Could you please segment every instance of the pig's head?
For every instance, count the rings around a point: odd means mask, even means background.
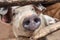
[[[38,17],[37,12],[36,12],[34,7],[32,6],[34,5],[26,5],[28,6],[21,7],[16,9],[15,11],[16,15],[14,19],[13,17],[13,21],[15,21],[15,23],[14,23],[16,27],[22,27],[27,30],[33,31],[38,28],[41,22],[40,18]]]
[[[38,13],[39,10],[37,9],[38,8],[33,5],[26,5],[26,6],[15,8],[14,11],[16,15],[13,17],[13,29],[16,36],[18,35],[23,36],[21,35],[25,36],[29,36],[33,33],[30,33],[34,31],[38,28],[39,28],[39,27],[41,23],[41,21],[37,13]],[[40,12],[41,12],[41,11],[40,10]]]

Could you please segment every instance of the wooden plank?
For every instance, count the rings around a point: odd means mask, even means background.
[[[14,36],[13,32],[12,31],[12,26],[3,22],[0,21],[0,40],[6,40],[10,38],[13,38]]]

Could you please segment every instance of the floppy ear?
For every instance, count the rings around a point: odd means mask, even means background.
[[[42,13],[44,9],[45,11],[46,9],[46,8],[40,4],[41,5],[37,6],[33,5],[33,6],[35,10],[38,15]]]
[[[34,8],[37,14],[39,15],[39,14],[43,11],[39,10],[35,5]]]

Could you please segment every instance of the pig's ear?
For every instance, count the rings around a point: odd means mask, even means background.
[[[38,15],[42,13],[44,12],[42,11],[47,9],[46,8],[40,4],[37,6],[33,5],[33,6],[35,10]]]
[[[44,11],[42,10],[46,10],[46,6],[45,8],[42,4],[40,4],[37,6],[39,10]]]
[[[42,11],[37,8],[39,7],[33,6],[35,10],[35,12],[39,15]]]

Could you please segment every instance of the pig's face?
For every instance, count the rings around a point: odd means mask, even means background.
[[[35,11],[34,7],[32,5],[28,5],[28,6],[21,7],[15,10],[17,11],[15,11],[17,14],[14,20],[16,21],[14,22],[18,24],[15,25],[18,27],[22,27],[27,30],[33,31],[38,28],[41,22],[41,21],[36,12]],[[17,26],[18,25],[20,26]]]

